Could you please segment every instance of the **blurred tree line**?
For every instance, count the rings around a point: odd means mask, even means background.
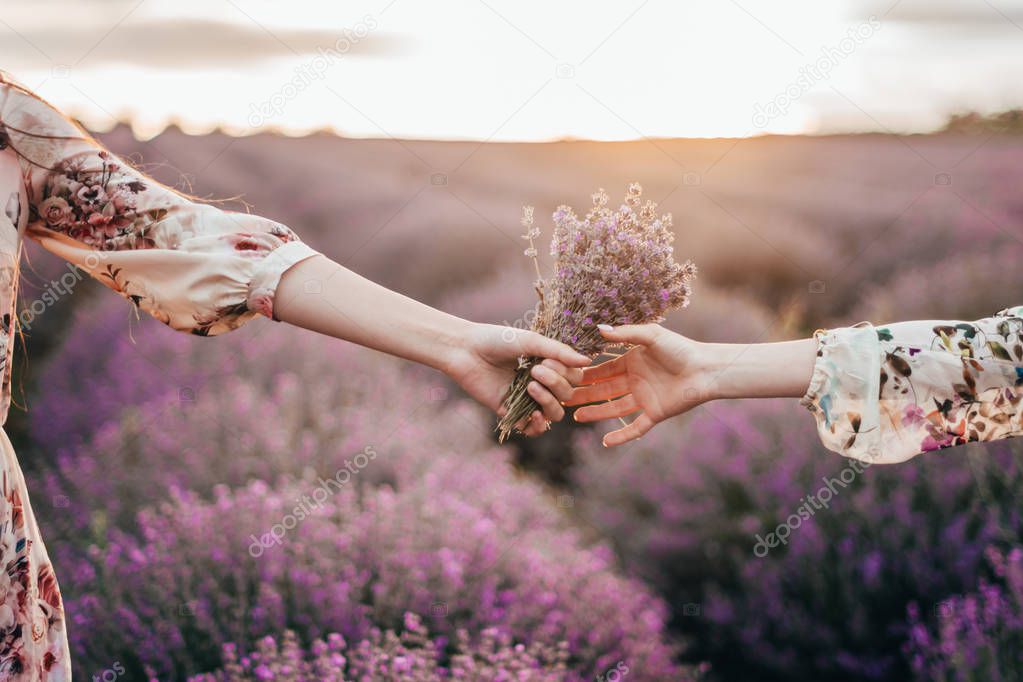
[[[1011,109],[1000,112],[986,115],[975,112],[951,115],[942,131],[946,132],[955,132],[971,134],[986,133],[1023,134],[1023,109]]]

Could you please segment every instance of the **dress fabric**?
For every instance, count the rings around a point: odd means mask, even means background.
[[[255,215],[231,212],[193,201],[148,178],[98,144],[54,108],[0,73],[0,375],[0,424],[6,421],[10,400],[11,336],[16,330],[15,305],[22,240],[27,237],[75,265],[173,329],[208,337],[232,330],[260,315],[273,319],[274,294],[281,276],[290,266],[319,253],[302,242],[287,226]],[[71,670],[60,590],[32,510],[18,460],[7,436],[0,432],[0,680],[71,680]]]
[[[1023,306],[1015,306],[978,321],[908,321],[877,327],[865,321],[851,327],[817,331],[818,346],[811,382],[801,402],[815,416],[820,437],[827,448],[849,457],[872,463],[897,463],[920,454],[975,441],[989,441],[1021,435],[1023,424]]]

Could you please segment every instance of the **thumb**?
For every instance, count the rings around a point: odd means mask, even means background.
[[[625,325],[613,328],[609,325],[599,325],[599,330],[605,339],[618,343],[624,343],[646,345],[653,345],[663,330],[659,324]]]
[[[524,355],[558,360],[569,367],[579,367],[588,366],[592,362],[590,358],[574,350],[564,343],[559,342],[535,332],[527,332],[520,337],[520,347]]]

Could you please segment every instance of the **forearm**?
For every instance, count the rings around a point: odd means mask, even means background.
[[[321,255],[303,261],[286,271],[282,277],[275,296],[274,313],[277,319],[297,326],[368,347],[445,371],[463,344],[470,322],[435,309],[377,284]]]
[[[708,399],[741,398],[801,397],[806,393],[811,377],[816,356],[817,343],[812,339],[770,343],[740,344],[698,343],[695,355],[698,370],[703,377]]]

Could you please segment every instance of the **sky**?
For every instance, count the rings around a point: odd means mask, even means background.
[[[5,0],[0,17],[0,67],[98,131],[129,120],[140,137],[151,137],[172,123],[197,134],[219,127],[241,136],[272,128],[292,135],[325,128],[347,136],[511,141],[574,138],[613,140],[653,137],[729,137],[776,133],[820,133],[854,131],[926,132],[940,127],[950,114],[971,110],[992,112],[1023,105],[1023,0],[627,0],[601,4],[579,0],[439,0],[429,3],[411,0]]]

